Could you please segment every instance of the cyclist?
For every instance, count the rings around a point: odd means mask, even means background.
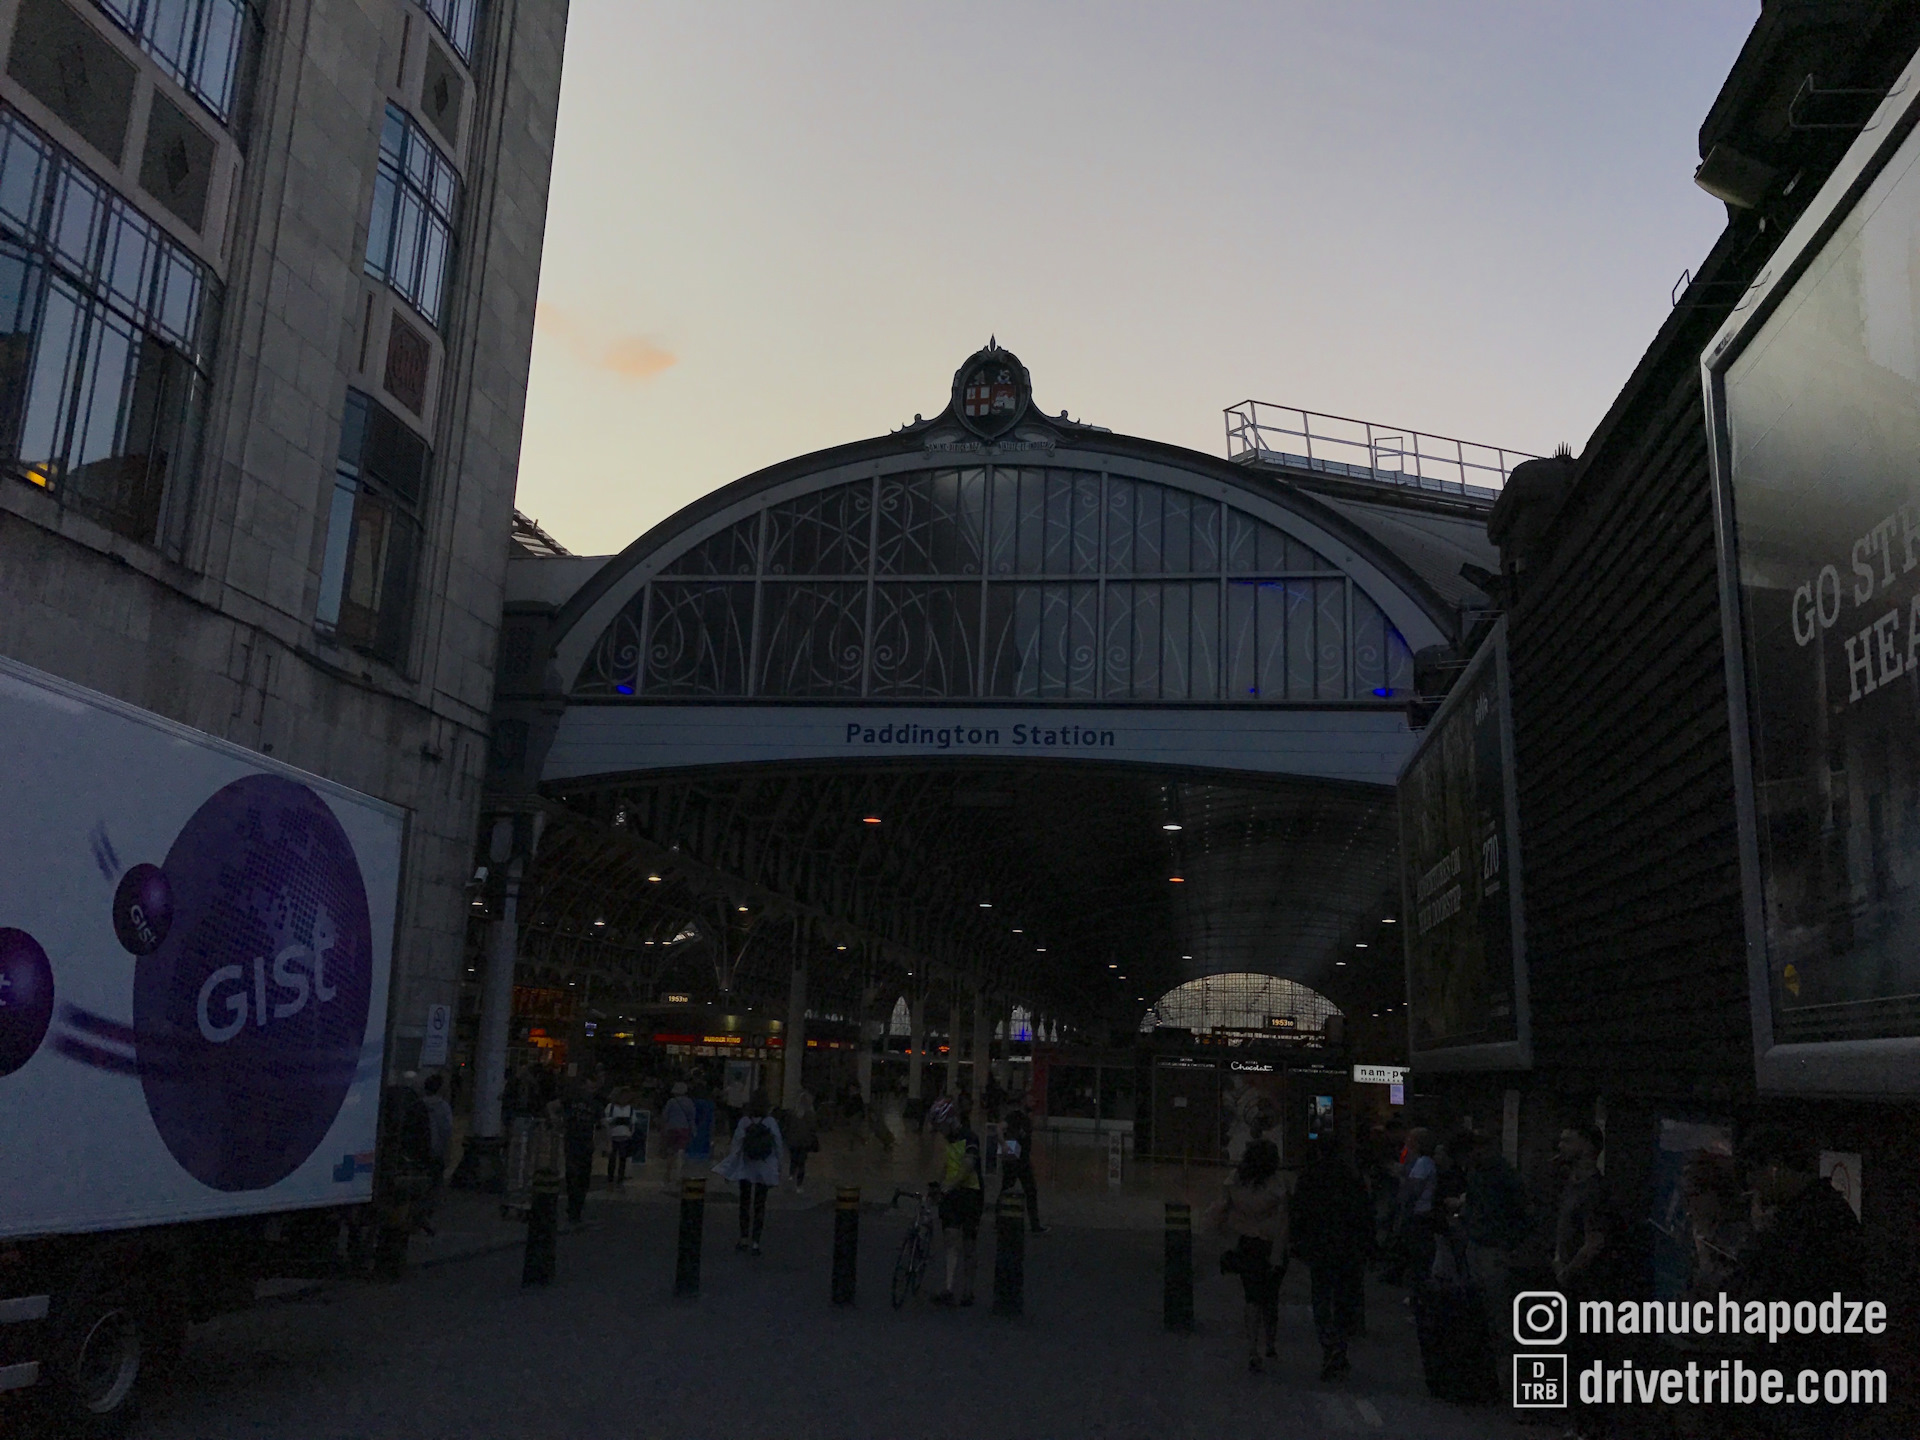
[[[946,1287],[932,1298],[934,1304],[968,1306],[973,1305],[979,1228],[984,1209],[984,1178],[979,1138],[955,1112],[947,1115],[942,1130],[945,1140],[943,1177],[939,1185],[939,1213],[946,1256]],[[960,1271],[962,1288],[957,1300],[954,1293],[956,1270]]]

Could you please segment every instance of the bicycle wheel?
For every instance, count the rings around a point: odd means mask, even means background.
[[[892,1276],[890,1296],[893,1308],[900,1309],[917,1289],[925,1264],[925,1256],[922,1250],[920,1233],[916,1230],[909,1232],[903,1241]]]

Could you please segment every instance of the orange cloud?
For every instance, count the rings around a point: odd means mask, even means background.
[[[643,335],[620,336],[608,341],[594,336],[570,313],[555,306],[543,303],[536,306],[536,326],[552,334],[579,363],[637,381],[650,380],[676,364],[678,356]]]
[[[608,345],[598,363],[617,374],[639,380],[651,379],[676,363],[677,357],[641,336],[627,336]]]

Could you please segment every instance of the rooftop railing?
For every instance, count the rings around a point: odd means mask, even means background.
[[[1248,399],[1224,410],[1228,458],[1241,462],[1282,465],[1488,501],[1495,499],[1514,466],[1533,457],[1530,453]]]

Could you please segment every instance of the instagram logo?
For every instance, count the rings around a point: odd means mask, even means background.
[[[1568,1301],[1563,1293],[1552,1291],[1528,1291],[1515,1294],[1512,1306],[1512,1328],[1516,1344],[1527,1346],[1559,1345],[1565,1342],[1568,1329]]]

